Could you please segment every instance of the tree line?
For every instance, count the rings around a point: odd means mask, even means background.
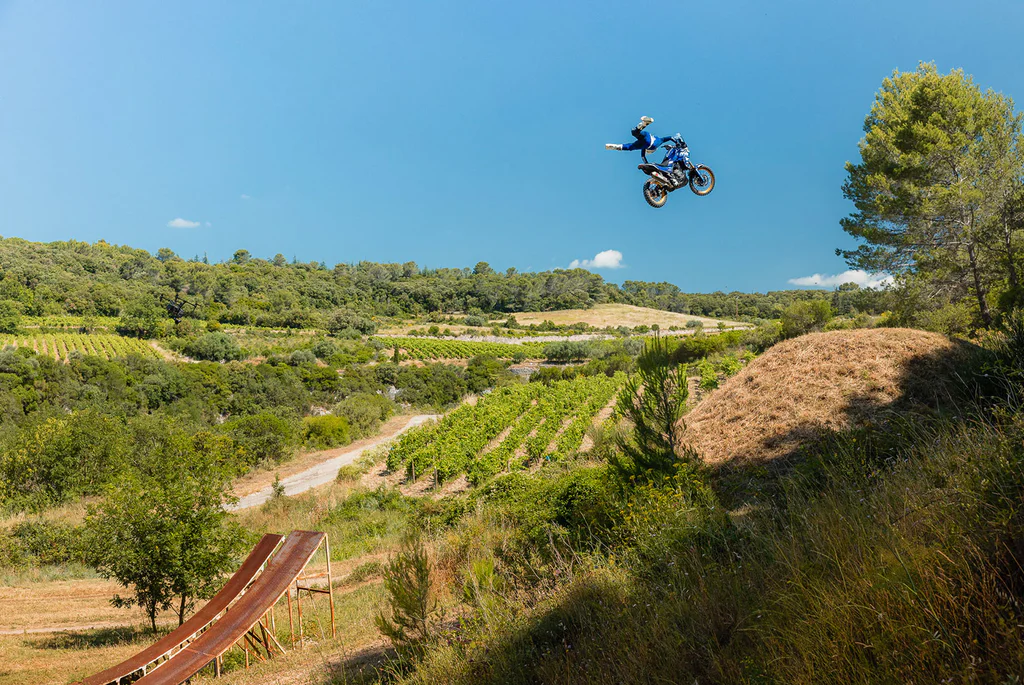
[[[174,315],[229,324],[301,328],[351,328],[365,334],[373,331],[366,317],[400,317],[473,311],[482,315],[592,307],[604,303],[624,303],[698,315],[751,319],[777,318],[781,310],[796,300],[834,297],[833,293],[818,291],[688,294],[671,284],[628,281],[621,286],[604,281],[601,276],[579,268],[526,274],[511,269],[498,273],[483,261],[470,268],[421,269],[415,262],[338,264],[329,269],[324,263],[289,261],[279,254],[266,260],[239,249],[229,261],[217,263],[195,256],[186,260],[164,247],[154,255],[133,247],[75,241],[39,243],[16,238],[0,238],[0,320],[18,316],[68,315],[125,317],[133,334],[147,335],[176,303],[188,303]],[[844,295],[856,309],[878,309],[877,293],[867,291]]]

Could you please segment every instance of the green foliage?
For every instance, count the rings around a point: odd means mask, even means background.
[[[853,267],[893,274],[918,297],[918,311],[927,311],[970,298],[981,324],[991,326],[994,321],[988,295],[1007,285],[1009,293],[1019,289],[1020,256],[1017,251],[1024,218],[1021,210],[1024,143],[1021,133],[1021,119],[1010,98],[990,90],[984,92],[960,69],[941,75],[933,64],[922,63],[914,72],[896,72],[885,80],[865,121],[860,163],[847,163],[844,195],[855,203],[856,212],[842,222],[844,231],[865,242],[855,250],[841,252]]]
[[[708,391],[716,389],[719,387],[718,375],[714,365],[706,359],[698,363],[698,373],[700,378],[699,387],[703,390]]]
[[[239,458],[242,463],[250,466],[279,463],[290,458],[296,439],[297,428],[294,421],[267,411],[263,411],[256,414],[231,418],[222,425],[222,429],[227,432],[238,446]]]
[[[21,324],[21,308],[18,303],[10,300],[0,300],[0,334],[10,334],[16,332]]]
[[[620,453],[611,454],[610,464],[619,477],[627,481],[661,477],[673,473],[681,460],[676,450],[681,444],[683,428],[681,419],[689,393],[684,368],[671,362],[671,345],[667,339],[656,337],[648,340],[637,362],[637,374],[629,379],[619,395],[617,409],[632,425],[632,433],[619,442]],[[686,450],[683,459],[693,459],[694,455]]]
[[[333,413],[346,419],[351,430],[351,435],[355,440],[376,433],[382,423],[394,413],[395,404],[383,396],[375,393],[356,393],[336,404]]]
[[[781,320],[783,337],[790,338],[806,334],[817,330],[821,330],[832,317],[832,312],[830,302],[823,300],[812,300],[814,301],[797,302],[789,306],[782,314]]]
[[[227,498],[230,473],[219,464],[216,455],[193,443],[187,449],[174,450],[173,459],[155,461],[143,472],[127,472],[108,490],[102,503],[90,509],[87,525],[98,570],[106,577],[115,579],[131,593],[117,596],[112,600],[115,606],[139,606],[145,611],[155,632],[157,614],[171,607],[175,600],[180,624],[197,599],[211,596],[220,586],[223,574],[233,568],[248,540],[222,507]]]
[[[590,350],[588,343],[577,341],[559,341],[544,345],[543,352],[544,357],[551,361],[567,363],[581,361],[585,359],[589,356]]]
[[[352,330],[364,335],[373,335],[376,331],[377,326],[371,319],[348,310],[338,310],[333,313],[327,321],[326,328],[332,335],[345,337],[345,332]]]
[[[122,335],[140,338],[153,338],[162,336],[165,332],[166,313],[160,305],[152,298],[141,298],[127,305],[119,318],[116,331]]]
[[[310,416],[303,419],[303,440],[306,445],[314,449],[327,449],[348,444],[352,440],[350,427],[347,419],[343,416],[326,415],[322,416]]]
[[[243,359],[245,355],[233,338],[228,334],[216,332],[209,332],[187,343],[183,350],[185,354],[195,359],[211,361],[226,361]]]
[[[383,570],[384,585],[388,596],[388,612],[379,612],[375,618],[376,625],[384,636],[389,637],[402,659],[418,659],[422,657],[429,643],[436,633],[439,614],[437,597],[432,578],[433,567],[421,537],[417,536],[408,536],[400,550],[389,561]]]

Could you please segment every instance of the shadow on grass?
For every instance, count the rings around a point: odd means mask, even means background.
[[[67,631],[48,635],[44,637],[26,639],[27,644],[36,649],[49,650],[72,650],[89,649],[132,644],[147,644],[156,640],[166,631],[158,631],[155,635],[151,630],[127,626],[78,631]]]

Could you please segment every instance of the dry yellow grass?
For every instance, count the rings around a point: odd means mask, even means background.
[[[688,321],[695,320],[702,322],[706,328],[715,328],[720,321],[731,327],[748,327],[746,323],[676,313],[624,304],[601,304],[589,309],[576,309],[541,312],[528,312],[513,314],[520,324],[539,324],[546,320],[551,321],[557,325],[564,325],[582,322],[599,328],[625,326],[632,328],[639,325],[656,325],[665,330],[672,326],[685,327]]]
[[[966,349],[942,335],[909,329],[871,329],[810,334],[776,345],[711,394],[684,418],[687,428],[685,439],[710,463],[733,459],[768,459],[786,454],[819,434],[822,429],[841,429],[881,419],[896,401],[904,399],[920,402],[944,393],[955,380],[956,366]]]

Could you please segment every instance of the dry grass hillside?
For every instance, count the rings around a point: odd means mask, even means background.
[[[710,464],[732,459],[768,459],[785,455],[820,434],[821,429],[842,429],[884,419],[885,414],[907,405],[929,405],[948,394],[957,382],[957,368],[969,354],[966,346],[942,335],[909,329],[867,329],[810,334],[776,345],[709,396],[685,417],[687,440]]]
[[[601,328],[608,326],[626,326],[632,328],[639,325],[656,325],[666,330],[672,326],[684,328],[690,320],[700,321],[707,328],[716,327],[720,321],[731,327],[750,327],[750,325],[740,322],[665,311],[630,305],[610,303],[597,305],[589,309],[575,309],[538,312],[524,312],[513,314],[521,325],[540,324],[547,320],[559,325],[569,325],[580,322]]]

